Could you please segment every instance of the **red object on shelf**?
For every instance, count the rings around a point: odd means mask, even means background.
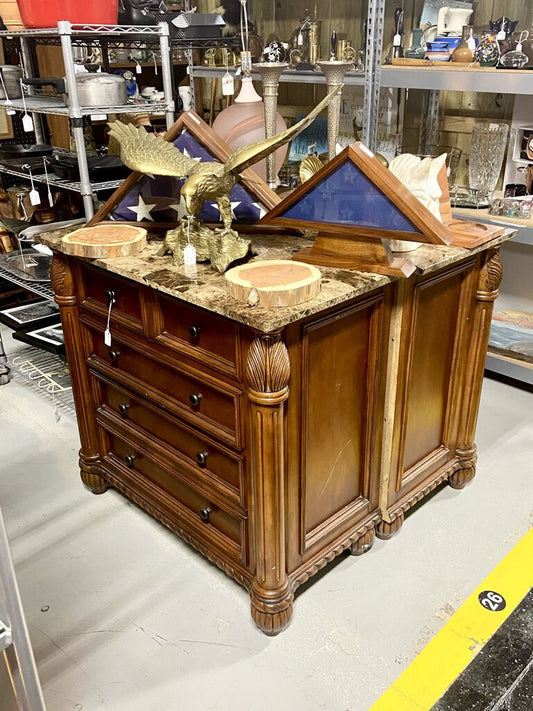
[[[85,2],[78,0],[17,0],[17,2],[23,23],[26,28],[48,28],[55,27],[59,20],[67,20],[73,24],[94,24],[113,25],[118,23],[118,0],[89,0]]]

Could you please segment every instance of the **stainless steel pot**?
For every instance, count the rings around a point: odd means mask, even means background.
[[[22,77],[22,70],[20,66],[6,65],[0,65],[0,71],[2,78],[0,82],[0,99],[14,99],[21,98],[22,92],[20,84],[20,80]]]
[[[80,107],[99,107],[120,106],[127,103],[127,82],[122,76],[100,72],[76,73],[76,88]],[[46,77],[40,78],[23,79],[23,83],[34,86],[45,86],[49,85],[55,87],[58,93],[62,95],[66,104],[70,104],[66,89],[66,82],[64,78],[54,78]]]

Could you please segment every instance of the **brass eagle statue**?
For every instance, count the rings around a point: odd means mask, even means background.
[[[237,149],[222,163],[208,161],[200,162],[185,155],[171,143],[161,137],[148,132],[141,126],[137,128],[130,124],[115,122],[109,124],[109,134],[120,143],[120,156],[123,163],[130,168],[142,173],[186,178],[181,190],[188,213],[192,216],[197,216],[206,200],[215,201],[219,209],[225,232],[231,229],[232,215],[230,200],[230,193],[237,181],[242,179],[241,172],[291,140],[307,127],[318,114],[328,105],[340,88],[336,86],[309,114],[296,124],[273,137],[262,140]]]

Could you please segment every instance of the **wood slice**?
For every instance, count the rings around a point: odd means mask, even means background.
[[[142,250],[146,245],[146,239],[147,231],[140,227],[115,223],[106,223],[91,227],[81,228],[62,237],[63,251],[70,255],[92,259],[99,258],[111,258],[133,256]]]
[[[246,302],[251,306],[275,307],[288,306],[293,306],[314,298],[320,291],[321,272],[316,267],[296,261],[286,260],[270,260],[268,261],[258,261],[235,267],[228,271],[225,276],[227,281],[229,293],[236,299]]]

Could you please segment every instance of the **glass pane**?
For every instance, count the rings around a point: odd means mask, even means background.
[[[346,161],[327,176],[296,203],[279,216],[291,219],[345,225],[361,226],[389,230],[420,233],[420,231],[381,190],[350,161]]]
[[[143,176],[109,215],[113,220],[131,221],[176,222],[186,213],[184,202],[180,197],[181,187],[184,181],[173,177],[163,176]],[[235,184],[230,196],[235,217],[238,222],[253,223],[266,213],[266,208],[240,184]],[[174,142],[175,146],[186,155],[205,161],[215,161],[209,151],[191,134],[185,129]],[[205,222],[220,222],[220,215],[216,203],[209,201],[204,204],[199,216]]]

